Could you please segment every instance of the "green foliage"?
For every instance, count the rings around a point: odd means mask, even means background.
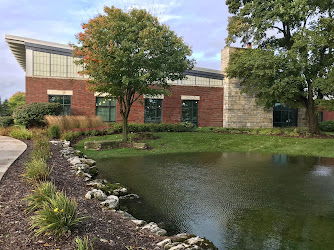
[[[34,137],[34,149],[31,154],[31,159],[39,160],[40,159],[44,160],[45,162],[48,160],[50,153],[50,145],[48,137],[44,136]]]
[[[334,101],[331,100],[334,93],[334,35],[333,2],[328,0],[324,1],[309,1],[305,0],[295,1],[284,0],[280,1],[271,0],[265,1],[254,1],[226,0],[230,13],[234,15],[229,19],[228,29],[229,35],[226,41],[228,45],[240,38],[244,44],[252,40],[259,49],[249,49],[245,51],[239,51],[232,55],[226,72],[229,78],[240,78],[245,92],[253,94],[258,98],[258,102],[268,107],[272,107],[277,102],[294,107],[305,107],[308,118],[308,126],[311,133],[319,133],[316,113],[320,107],[329,110],[334,110]],[[272,35],[272,30],[277,31],[277,35]]]
[[[107,93],[111,96],[115,97],[120,105],[120,111],[123,121],[123,140],[127,140],[127,122],[132,104],[143,94],[155,95],[163,93],[169,93],[165,90],[168,86],[167,82],[185,78],[184,71],[193,67],[194,61],[189,59],[192,52],[189,46],[179,37],[164,24],[160,24],[157,18],[154,17],[144,10],[133,9],[127,13],[114,7],[104,7],[105,14],[99,15],[95,18],[90,20],[82,25],[84,32],[76,35],[79,45],[73,45],[74,49],[74,56],[78,58],[77,64],[81,65],[85,65],[84,69],[81,73],[91,76],[88,81],[90,90],[99,92]],[[154,85],[154,89],[150,87]]]
[[[59,139],[61,134],[60,128],[56,125],[52,125],[48,130],[48,134],[50,137],[51,138]]]
[[[8,102],[8,105],[12,113],[17,107],[24,105],[25,103],[25,93],[23,92],[19,92],[15,93],[12,97],[11,96]]]
[[[24,128],[20,127],[14,127],[9,134],[9,136],[17,139],[24,140],[30,140],[32,137],[32,132],[31,132],[28,130]]]
[[[14,124],[14,121],[12,117],[10,116],[3,116],[1,117],[0,115],[0,127],[8,127]]]
[[[91,244],[89,244],[89,239],[87,235],[83,240],[79,237],[76,237],[76,241],[78,249],[79,250],[91,250],[89,249],[93,250],[93,246],[91,242]]]
[[[61,139],[64,140],[68,141],[72,141],[74,140],[80,136],[81,136],[82,133],[79,131],[71,132],[73,131],[66,131],[68,132],[64,132],[61,136]]]
[[[330,121],[326,121],[320,122],[319,126],[321,131],[328,132],[334,132],[334,121],[332,120],[328,120]]]
[[[129,126],[129,132],[137,133],[138,132],[187,132],[194,131],[196,127],[194,124],[188,123],[172,123],[174,124],[166,123],[143,123],[145,124],[137,123],[130,123]],[[122,132],[122,128],[120,124],[116,123],[112,125],[115,133],[119,133]]]
[[[31,213],[41,208],[43,204],[44,203],[48,201],[48,199],[53,198],[57,192],[57,188],[50,182],[41,182],[36,185],[35,188],[31,194],[30,194],[26,197],[24,199],[27,203],[26,213]]]
[[[16,124],[23,125],[29,127],[37,126],[41,126],[45,125],[45,123],[44,116],[49,115],[58,115],[61,113],[62,109],[61,105],[58,103],[32,103],[30,104],[26,104],[15,109],[13,113],[13,117]]]
[[[47,180],[52,171],[47,165],[47,164],[44,159],[31,159],[30,161],[26,163],[25,171],[23,175],[26,178],[28,182],[34,183],[38,183]]]
[[[0,117],[3,116],[10,116],[12,113],[9,108],[8,103],[8,99],[5,99],[2,103],[1,101],[1,97],[0,99]]]
[[[57,192],[55,195],[47,199],[47,201],[43,202],[41,209],[36,211],[34,215],[30,217],[30,228],[35,230],[35,235],[38,236],[42,234],[52,234],[59,237],[69,232],[80,222],[85,218],[77,218],[77,203],[73,200],[67,197],[65,193],[61,192]]]

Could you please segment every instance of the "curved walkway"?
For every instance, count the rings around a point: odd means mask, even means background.
[[[4,136],[0,136],[0,182],[2,178],[2,177],[6,171],[17,158],[26,150],[27,146],[26,144],[19,140],[10,137]]]

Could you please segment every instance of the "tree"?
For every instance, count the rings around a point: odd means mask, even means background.
[[[0,116],[10,116],[11,114],[10,110],[8,106],[8,99],[5,99],[2,103],[1,101],[1,97],[0,100]]]
[[[226,0],[229,10],[233,16],[229,19],[228,30],[229,34],[226,40],[228,45],[240,38],[242,43],[251,41],[259,47],[251,50],[241,50],[232,55],[227,71],[228,77],[239,77],[245,92],[255,94],[259,103],[271,108],[277,102],[289,105],[293,107],[305,107],[309,131],[313,133],[319,133],[317,115],[320,109],[334,110],[334,104],[332,99],[334,92],[333,52],[334,48],[334,23],[333,19],[334,9],[334,2],[330,0],[270,0],[266,1],[234,0]]]
[[[11,97],[10,98],[8,102],[8,105],[10,109],[11,113],[18,107],[24,105],[25,103],[25,93],[23,92],[17,92]]]
[[[128,13],[114,7],[105,7],[103,16],[102,14],[82,25],[84,32],[78,33],[76,37],[80,46],[74,45],[74,57],[79,58],[76,63],[85,67],[81,74],[89,75],[88,87],[91,91],[95,91],[104,93],[108,93],[108,97],[114,97],[118,101],[120,109],[120,114],[123,120],[123,140],[127,142],[128,128],[128,119],[131,107],[138,98],[144,94],[153,95],[168,93],[168,87],[167,80],[172,81],[185,78],[184,71],[193,67],[195,61],[188,59],[192,52],[189,46],[179,37],[164,24],[160,24],[157,19],[144,10],[133,9]]]

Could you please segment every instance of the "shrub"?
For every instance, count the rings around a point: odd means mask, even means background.
[[[31,216],[30,221],[31,229],[35,229],[35,235],[38,236],[42,234],[53,234],[59,237],[72,230],[74,226],[75,226],[84,219],[83,217],[79,218],[77,216],[77,203],[66,196],[66,194],[62,192],[57,192],[54,196],[49,198],[47,201],[43,202],[41,209],[36,211],[35,215]]]
[[[30,104],[26,104],[15,109],[13,113],[13,117],[16,124],[23,125],[29,127],[37,126],[41,126],[45,125],[45,122],[44,117],[47,115],[58,115],[60,114],[62,110],[62,106],[58,103],[32,103]]]
[[[82,135],[82,132],[78,131],[66,131],[68,132],[64,132],[61,137],[62,140],[71,141],[75,140],[77,138]]]
[[[5,136],[9,136],[9,135],[13,129],[13,127],[0,127],[0,135]]]
[[[89,240],[88,237],[84,237],[83,241],[80,237],[77,237],[76,240],[77,245],[78,249],[79,250],[89,250],[89,249],[93,250],[93,245],[91,244],[89,244]]]
[[[50,182],[43,182],[36,185],[35,188],[31,194],[24,198],[24,199],[27,203],[27,207],[26,212],[30,213],[40,209],[44,202],[47,202],[49,198],[53,198],[57,192],[57,188]]]
[[[134,123],[130,123],[129,126],[129,132],[134,132],[132,133],[141,132],[189,132],[194,131],[196,127],[194,124],[190,123],[174,123],[176,124],[162,123],[159,124],[155,123],[146,123],[142,124]],[[122,131],[122,125],[116,123],[111,125],[114,131],[114,133],[121,133]]]
[[[26,163],[25,171],[23,175],[28,181],[32,183],[36,183],[47,180],[52,171],[47,165],[44,159],[32,159],[32,160]]]
[[[56,125],[52,125],[48,130],[48,134],[50,138],[57,139],[61,138],[60,137],[60,128]]]
[[[27,130],[27,129],[20,127],[14,127],[9,134],[9,136],[17,139],[24,140],[29,140],[31,139],[33,134],[32,133],[32,132]]]
[[[326,132],[334,132],[334,120],[327,120],[329,121],[324,121],[319,123],[319,127],[321,131]]]
[[[4,117],[0,117],[0,127],[8,127],[14,124],[14,121],[12,117],[10,116],[2,116]]]
[[[85,116],[46,116],[45,119],[46,120],[48,125],[50,126],[54,125],[58,126],[61,130],[70,130],[76,128],[91,128],[100,127],[105,125],[105,122],[102,121],[101,117],[97,116],[93,116],[89,117]]]

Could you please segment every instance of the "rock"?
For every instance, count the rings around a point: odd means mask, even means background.
[[[85,186],[97,188],[97,189],[101,189],[107,186],[105,186],[106,181],[102,179],[98,179],[91,181],[85,184],[87,185]]]
[[[140,197],[136,194],[127,194],[129,195],[120,196],[119,198],[120,200],[124,200],[129,199],[127,200],[139,199]]]
[[[180,250],[189,249],[190,247],[191,246],[183,243],[181,244],[179,244],[176,246],[171,247],[170,250]]]
[[[82,159],[82,161],[81,159],[82,163],[89,165],[91,167],[96,165],[96,161],[95,161],[91,159]]]
[[[145,143],[133,143],[133,147],[137,149],[146,149],[147,148],[147,144]]]
[[[141,230],[147,229],[148,230],[151,232],[157,234],[155,235],[163,236],[167,234],[167,231],[163,229],[160,228],[156,223],[152,222],[150,222],[150,223],[144,226]]]
[[[88,174],[89,173],[84,173],[84,177],[83,175],[84,179],[84,181],[88,181],[92,180],[92,175]]]
[[[128,192],[127,188],[123,188],[125,187],[121,188],[118,188],[114,190],[113,189],[113,194],[118,196],[122,195],[126,195]]]
[[[75,174],[80,177],[84,177],[85,176],[85,172],[81,170],[78,170],[78,172],[77,170]]]
[[[94,198],[98,200],[103,201],[107,199],[107,196],[102,190],[94,189],[90,191],[85,195],[86,200],[87,199],[92,199]]]
[[[107,243],[109,241],[105,239],[100,239],[100,242]]]
[[[52,140],[48,141],[53,145],[60,145],[63,143],[60,141]]]
[[[67,141],[63,140],[62,143],[63,147],[70,147],[70,141]]]
[[[120,210],[116,212],[120,214],[123,216],[123,217],[131,220],[135,220],[137,219],[130,214],[124,211]]]
[[[184,240],[190,238],[192,238],[194,235],[189,234],[185,233],[182,233],[178,234],[174,237],[177,239]]]
[[[198,245],[198,243],[202,243],[204,240],[201,238],[197,236],[195,237],[193,237],[187,240],[186,242],[191,245]]]
[[[108,208],[109,209],[116,209],[118,207],[119,203],[119,198],[117,196],[111,195],[107,197],[105,201],[101,202],[101,205]]]
[[[73,165],[80,164],[81,162],[80,158],[75,156],[68,159],[68,161]]]
[[[171,239],[166,239],[156,244],[158,245],[158,246],[163,248],[164,246],[170,243],[172,243]]]
[[[164,246],[164,249],[169,249],[176,246],[180,244],[180,242],[175,242],[173,243],[169,243]]]
[[[81,170],[87,173],[89,172],[90,168],[91,167],[87,164],[81,163],[77,164],[76,164],[72,167],[74,167],[78,170]]]
[[[137,220],[131,220],[132,222],[138,226],[143,226],[147,223],[143,220],[139,220],[135,219]]]

